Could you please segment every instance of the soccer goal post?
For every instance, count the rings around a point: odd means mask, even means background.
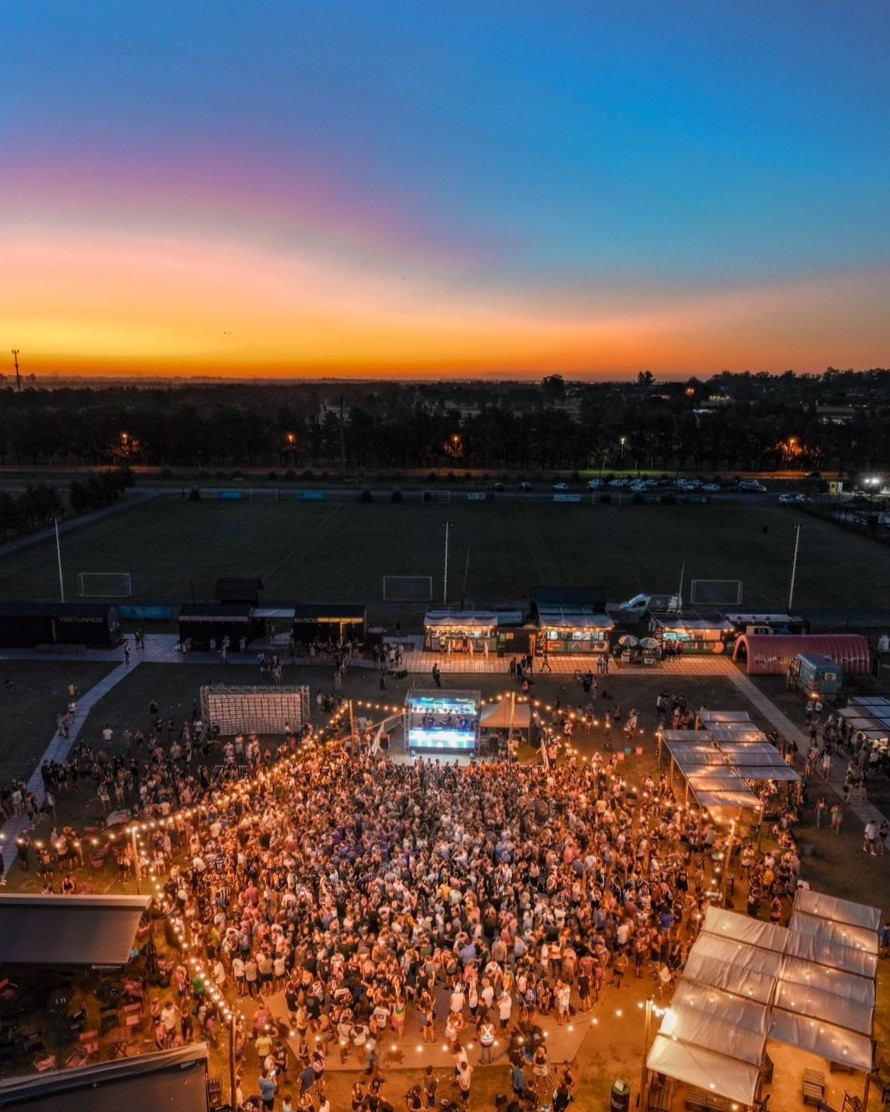
[[[122,598],[131,597],[132,593],[131,574],[124,572],[78,572],[78,595],[83,598]]]
[[[733,606],[742,604],[743,595],[743,580],[692,579],[690,589],[690,604],[695,605]]]

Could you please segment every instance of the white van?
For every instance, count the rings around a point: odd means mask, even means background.
[[[641,618],[647,611],[652,610],[663,612],[676,612],[682,608],[682,600],[680,596],[675,594],[649,594],[641,593],[620,604],[618,608],[622,616],[632,618]]]

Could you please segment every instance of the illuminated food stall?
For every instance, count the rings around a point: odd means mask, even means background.
[[[694,613],[681,614],[651,614],[649,622],[650,634],[661,643],[663,651],[667,656],[673,653],[711,653],[720,654],[726,651],[727,644],[736,634],[731,623],[719,615],[705,616]]]
[[[427,611],[424,622],[425,644],[426,651],[469,654],[497,651],[498,614],[492,611],[448,609]]]
[[[615,627],[611,618],[606,614],[598,613],[588,607],[567,607],[551,605],[542,605],[537,608],[540,633],[537,645],[539,655],[546,650],[548,654],[596,654],[609,652],[611,634]]]

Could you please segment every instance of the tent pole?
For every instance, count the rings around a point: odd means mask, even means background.
[[[136,832],[136,825],[134,824],[130,828],[134,873],[137,894],[141,894],[141,871]]]
[[[648,1071],[646,1065],[650,1039],[653,1002],[653,997],[647,997],[645,1004],[645,1017],[642,1056],[641,1077],[639,1099],[640,1112],[646,1112],[647,1102]]]
[[[233,1109],[238,1106],[236,1097],[237,1087],[235,1053],[235,1041],[236,1019],[234,1010],[231,1015],[229,1026],[229,1074],[231,1105]]]

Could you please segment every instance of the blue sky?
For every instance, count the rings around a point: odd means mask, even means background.
[[[9,51],[0,78],[0,231],[25,280],[0,312],[4,332],[46,366],[181,361],[234,368],[250,357],[273,366],[359,368],[366,348],[369,374],[385,368],[505,372],[631,373],[642,362],[657,372],[752,367],[886,364],[890,247],[890,92],[887,9],[880,4],[772,3],[356,3],[52,3],[30,0],[3,13]],[[190,321],[177,294],[218,263],[220,273]],[[213,325],[218,314],[235,315],[241,341],[222,349]],[[125,289],[128,251],[133,261],[132,288]]]

